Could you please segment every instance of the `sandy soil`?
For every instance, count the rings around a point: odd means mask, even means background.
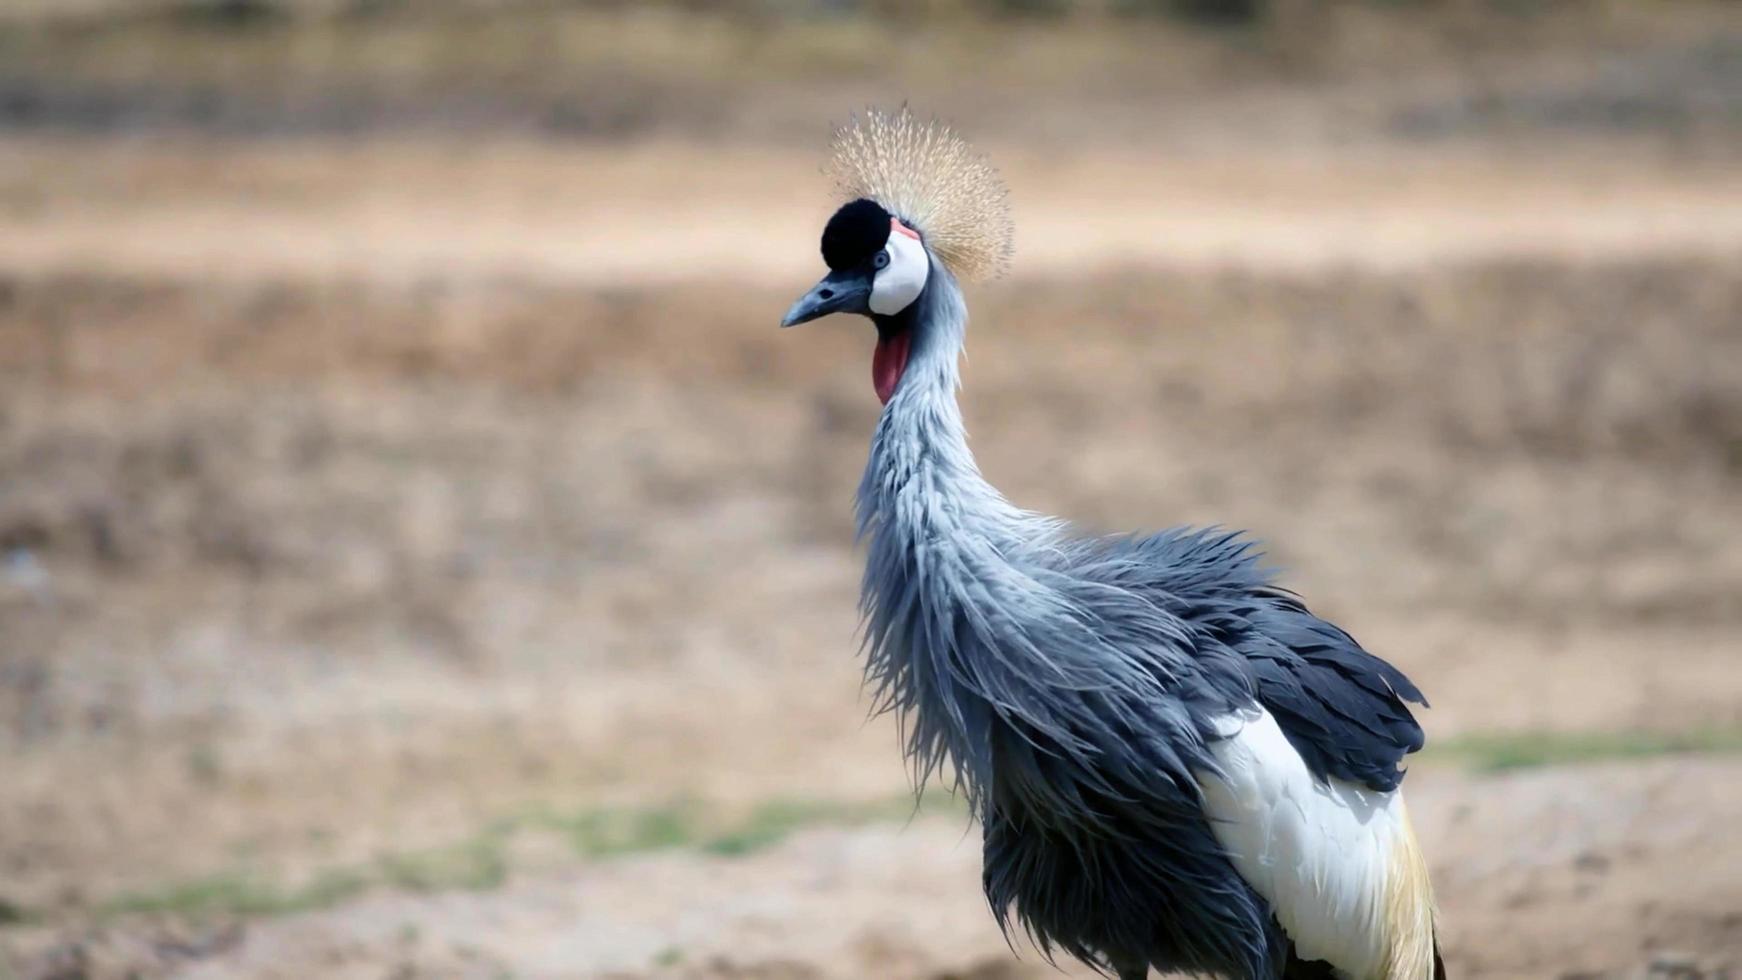
[[[752,858],[628,857],[600,863],[532,846],[499,888],[424,898],[374,890],[354,901],[272,922],[203,915],[93,915],[117,899],[244,868],[291,881],[407,850],[448,846],[507,813],[697,798],[729,811],[772,799],[879,801],[906,787],[887,724],[862,725],[851,639],[856,578],[846,508],[874,411],[861,374],[867,340],[846,324],[782,334],[768,323],[785,292],[709,284],[612,292],[521,284],[455,288],[21,278],[8,287],[6,453],[8,792],[0,796],[8,898],[33,919],[0,934],[28,977],[79,951],[91,974],[270,971],[289,945],[365,975],[405,959],[424,971],[695,975],[934,975],[1002,962],[972,889],[972,850],[959,823],[824,831]],[[1431,733],[1734,730],[1742,685],[1736,666],[1738,496],[1734,478],[1742,277],[1728,258],[1526,264],[1403,273],[1125,272],[1075,281],[1038,278],[983,290],[967,400],[987,470],[1019,500],[1107,528],[1222,519],[1254,527],[1305,594],[1419,679],[1435,697]],[[1444,884],[1450,955],[1475,975],[1532,976],[1571,964],[1603,975],[1635,969],[1664,951],[1729,962],[1739,895],[1724,834],[1731,763],[1651,763],[1495,780],[1460,776],[1456,758],[1427,764],[1419,812]],[[1519,841],[1549,826],[1525,799],[1556,803],[1593,844],[1540,870]],[[611,913],[586,930],[568,916],[595,886]],[[685,895],[694,916],[663,930],[659,895]],[[817,848],[859,855],[818,885]],[[407,951],[404,936],[454,936],[459,946]],[[938,909],[915,907],[903,886],[936,891]],[[1587,893],[1585,864],[1616,869]]]
[[[903,820],[907,781],[887,719],[865,721],[853,653],[857,575],[848,508],[876,408],[865,378],[869,332],[844,322],[778,332],[777,315],[819,270],[813,240],[828,207],[812,157],[774,140],[670,137],[578,142],[406,132],[355,140],[23,132],[0,146],[0,977],[1028,977],[1051,973],[1021,942],[1013,959],[978,898],[975,833],[954,810]],[[984,117],[1015,196],[1021,237],[1016,275],[977,289],[965,403],[983,467],[1017,501],[1100,530],[1215,522],[1252,528],[1298,590],[1429,690],[1431,748],[1408,782],[1440,891],[1448,958],[1457,977],[1722,977],[1742,968],[1742,856],[1734,842],[1742,769],[1734,755],[1662,755],[1659,740],[1742,744],[1742,172],[1718,136],[1690,148],[1621,132],[1562,139],[1432,141],[1370,132],[1343,146],[1308,92],[1244,118],[1235,99],[1212,140],[1023,142],[1010,115]],[[1490,773],[1495,744],[1597,759]],[[642,813],[644,838],[592,841],[590,820]],[[753,847],[718,846],[738,826],[758,828]]]
[[[814,271],[816,227],[827,217],[829,192],[812,151],[655,142],[602,146],[506,141],[470,146],[402,142],[281,147],[229,142],[111,147],[41,136],[0,146],[0,202],[11,202],[13,233],[0,240],[0,263],[32,276],[71,271],[255,281],[279,278],[366,278],[397,283],[532,279],[603,287],[710,280],[784,287]],[[1189,152],[1139,148],[1037,149],[993,143],[989,148],[1019,195],[1019,275],[1076,275],[1111,266],[1218,267],[1233,264],[1307,272],[1349,266],[1392,268],[1534,256],[1596,261],[1642,254],[1733,251],[1742,239],[1742,179],[1732,161],[1664,161],[1641,149],[1602,152],[1579,146],[1500,160],[1455,147],[1296,148],[1255,160],[1250,150]]]
[[[1022,937],[1007,949],[978,896],[978,842],[961,821],[930,817],[909,825],[804,833],[773,851],[747,859],[664,855],[579,865],[543,854],[535,867],[490,893],[378,894],[326,911],[252,923],[98,929],[78,950],[88,968],[149,961],[188,977],[420,976],[811,977],[875,976],[1013,978],[1058,975]],[[1476,779],[1430,770],[1411,779],[1417,820],[1439,854],[1434,870],[1447,919],[1448,969],[1463,977],[1608,976],[1618,964],[1635,963],[1661,977],[1721,972],[1742,936],[1735,870],[1712,860],[1730,847],[1742,769],[1733,762],[1661,762]]]

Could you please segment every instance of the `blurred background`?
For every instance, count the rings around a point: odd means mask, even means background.
[[[878,408],[867,377],[872,333],[855,320],[777,331],[779,315],[822,270],[816,239],[835,203],[818,170],[831,126],[869,104],[947,117],[1002,166],[1019,228],[1014,274],[976,289],[964,402],[984,470],[1017,502],[1105,530],[1216,522],[1252,529],[1311,603],[1417,679],[1435,701],[1410,793],[1440,891],[1447,958],[1456,977],[1721,977],[1742,969],[1742,21],[1722,0],[648,0],[7,0],[0,10],[0,978],[1029,978],[1055,975],[1023,942],[1012,958],[979,897],[977,832],[944,792],[915,809],[891,722],[868,719],[858,683],[851,497]]]

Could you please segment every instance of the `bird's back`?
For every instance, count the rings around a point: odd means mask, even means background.
[[[1405,702],[1421,696],[1404,676],[1272,583],[1243,538],[1220,531],[1173,531],[1151,536],[1086,539],[1037,549],[1033,558],[1073,583],[1083,629],[1095,633],[1106,655],[1132,658],[1155,683],[1131,691],[1055,692],[1061,699],[1085,698],[1102,724],[1075,734],[1096,747],[1089,755],[1059,752],[1038,733],[992,719],[995,794],[986,836],[986,886],[995,908],[1014,908],[1029,930],[1080,957],[1100,951],[1116,969],[1132,957],[1168,969],[1205,970],[1237,976],[1310,975],[1311,960],[1328,960],[1350,977],[1428,977],[1432,968],[1432,911],[1426,873],[1401,803],[1399,762],[1423,740]],[[1133,597],[1149,609],[1134,615]]]
[[[1394,666],[1364,650],[1347,632],[1313,614],[1296,595],[1276,586],[1247,537],[1225,531],[1176,529],[1152,535],[1086,539],[1062,551],[1071,574],[1139,595],[1182,624],[1197,659],[1216,659],[1230,653],[1236,657],[1251,697],[1277,717],[1279,727],[1316,777],[1334,777],[1382,791],[1395,790],[1402,780],[1401,761],[1424,744],[1424,736],[1407,703],[1427,704],[1418,688]]]

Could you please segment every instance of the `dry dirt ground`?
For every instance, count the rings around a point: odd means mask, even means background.
[[[819,270],[814,236],[829,207],[811,143],[664,133],[566,143],[524,133],[253,136],[24,129],[0,142],[0,977],[957,977],[1041,977],[1053,972],[1022,941],[1014,958],[982,908],[974,828],[936,789],[916,814],[888,719],[867,720],[857,681],[850,501],[877,408],[866,379],[870,332],[844,321],[779,332],[778,315]],[[1434,139],[1376,129],[1342,140],[1309,96],[1232,95],[1205,140],[1026,141],[1020,120],[986,111],[986,140],[1011,182],[1021,235],[1015,276],[975,290],[965,404],[984,469],[1016,501],[1101,530],[1217,522],[1252,529],[1292,585],[1430,692],[1429,747],[1407,782],[1440,892],[1447,960],[1455,977],[1722,977],[1742,965],[1742,248],[1742,141],[1722,125],[1698,136],[1612,130]],[[1705,74],[1735,93],[1733,44]]]

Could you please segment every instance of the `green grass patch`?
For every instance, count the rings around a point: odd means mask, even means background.
[[[959,802],[942,793],[927,796],[925,804],[916,809],[913,798],[904,796],[894,800],[844,804],[831,802],[773,801],[758,806],[733,828],[710,836],[701,844],[708,853],[725,856],[748,854],[779,843],[798,830],[817,825],[842,826],[859,826],[871,823],[905,820],[920,813],[954,812],[965,815],[966,809]],[[954,806],[932,800],[949,800]]]
[[[565,830],[572,848],[579,856],[596,858],[684,847],[694,843],[703,819],[700,809],[693,805],[673,805],[651,808],[616,808],[578,813],[557,822]]]
[[[542,807],[494,821],[472,837],[442,847],[386,854],[364,865],[330,869],[297,884],[257,871],[232,871],[149,890],[125,893],[97,906],[99,916],[157,913],[205,919],[217,916],[269,917],[328,908],[371,889],[388,888],[419,892],[492,890],[505,883],[510,873],[509,845],[521,834],[550,834],[565,842],[575,855],[589,861],[664,850],[687,849],[724,857],[747,855],[781,842],[797,831],[816,826],[851,826],[905,820],[917,814],[966,813],[964,805],[944,794],[929,794],[926,805],[917,809],[911,796],[864,802],[772,800],[744,812],[723,811],[690,801],[640,807],[592,807],[570,810]]]
[[[1591,732],[1528,732],[1469,734],[1432,743],[1420,756],[1426,762],[1452,762],[1478,772],[1498,772],[1526,768],[1645,758],[1683,754],[1710,754],[1742,752],[1742,728],[1714,728],[1680,732],[1603,731]]]
[[[674,803],[644,807],[609,807],[569,810],[539,807],[497,822],[491,832],[507,835],[530,831],[554,834],[566,842],[577,856],[593,859],[689,846],[694,843],[705,821],[706,809],[694,803]]]
[[[902,822],[917,816],[948,815],[966,818],[965,804],[958,798],[934,791],[917,808],[911,796],[856,802],[774,799],[745,810],[725,810],[690,800],[647,806],[586,807],[575,809],[540,807],[496,820],[473,836],[443,847],[387,854],[360,866],[331,869],[292,884],[262,873],[237,871],[196,879],[157,890],[126,893],[97,906],[101,916],[166,912],[198,919],[221,915],[268,917],[320,909],[341,903],[369,889],[388,888],[422,892],[495,889],[510,875],[509,846],[519,834],[553,834],[578,857],[591,861],[666,850],[689,850],[722,857],[746,856],[776,845],[804,829]],[[1672,755],[1742,752],[1742,728],[1710,728],[1678,733],[1636,732],[1527,732],[1472,734],[1437,741],[1418,757],[1425,763],[1457,765],[1480,773]],[[29,911],[6,906],[0,918],[27,919]]]
[[[446,847],[385,856],[378,861],[379,882],[404,890],[421,892],[451,890],[483,891],[497,888],[506,881],[509,872],[505,835],[487,832],[466,841]]]
[[[912,797],[905,795],[891,799],[851,802],[778,799],[765,802],[740,815],[730,816],[692,801],[645,807],[616,807],[567,812],[541,808],[496,824],[497,832],[537,829],[561,834],[578,856],[594,859],[654,851],[690,848],[721,856],[737,856],[752,853],[780,842],[799,830],[819,826],[858,826],[870,823],[905,820],[919,814],[966,814],[965,805],[945,794],[933,793],[917,809]]]
[[[287,885],[247,872],[232,872],[196,879],[159,890],[124,894],[99,906],[99,915],[117,915],[148,913],[171,913],[200,919],[222,914],[249,916],[277,916],[327,907],[357,895],[371,884],[368,877],[355,871],[335,868],[300,884]]]

